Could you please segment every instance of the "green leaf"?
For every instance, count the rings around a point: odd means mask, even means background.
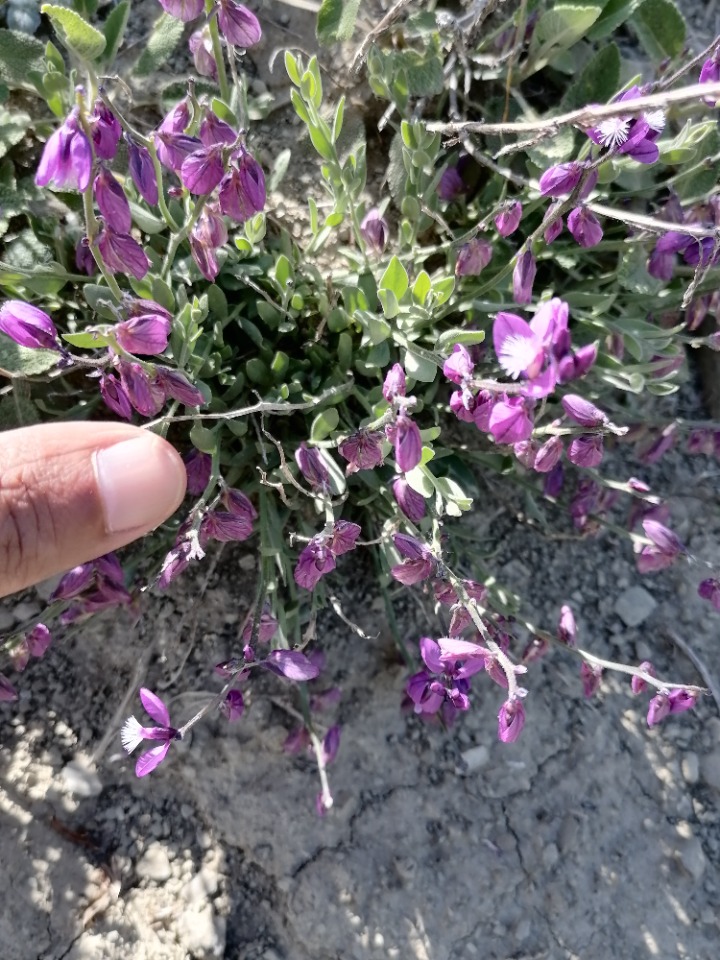
[[[295,85],[299,87],[301,79],[301,73],[296,59],[290,51],[285,51],[284,58],[285,67],[289,78]]]
[[[291,150],[287,148],[278,153],[273,162],[272,168],[268,177],[267,184],[268,194],[277,190],[284,177],[287,172],[292,154]]]
[[[485,332],[481,330],[468,330],[452,329],[445,332],[438,337],[434,347],[435,351],[442,354],[451,351],[455,344],[472,345],[476,345],[482,343],[485,338]]]
[[[40,418],[37,407],[31,400],[14,393],[10,396],[3,397],[0,401],[0,430],[8,429],[25,426],[39,422]]]
[[[451,296],[455,286],[455,278],[451,276],[434,281],[432,285],[432,289],[434,297],[434,301],[436,305],[443,305]]]
[[[50,4],[43,4],[40,9],[51,21],[60,39],[67,48],[81,59],[87,62],[93,61],[102,54],[106,46],[106,40],[102,33],[93,27],[74,11],[67,8]]]
[[[399,312],[399,306],[396,295],[389,289],[385,289],[381,288],[378,292],[379,297],[385,317],[389,319],[395,318]]]
[[[8,150],[23,139],[27,132],[30,125],[30,116],[23,111],[19,110],[7,111],[4,107],[0,107],[0,158],[4,157]]]
[[[0,370],[9,376],[33,376],[42,374],[56,366],[60,355],[55,351],[41,349],[27,348],[19,345],[4,335],[0,335]]]
[[[568,89],[561,103],[561,111],[568,111],[578,108],[590,103],[603,103],[610,100],[617,91],[620,84],[621,59],[619,49],[614,42],[601,48],[587,64],[576,81]]]
[[[339,414],[336,407],[328,407],[316,416],[312,423],[310,433],[310,439],[315,442],[323,440],[329,436],[337,427],[339,422]]]
[[[0,79],[12,87],[20,87],[36,89],[29,78],[30,73],[34,71],[41,74],[45,72],[44,45],[35,38],[20,32],[0,28]]]
[[[393,256],[380,281],[380,289],[390,290],[394,293],[398,301],[401,300],[408,288],[409,281],[406,269],[397,257]]]
[[[607,0],[599,17],[586,34],[587,39],[594,41],[603,39],[611,34],[629,18],[644,0]]]
[[[103,32],[106,39],[106,46],[103,57],[104,63],[108,65],[112,64],[122,43],[128,21],[131,8],[131,0],[121,0],[108,16],[103,25]]]
[[[429,275],[425,270],[421,270],[416,279],[412,289],[413,298],[421,305],[424,304],[431,289],[431,281]]]
[[[85,332],[80,333],[62,334],[62,339],[73,346],[83,349],[99,349],[108,345],[108,339],[99,333]]]
[[[410,347],[406,349],[404,359],[404,367],[407,375],[418,381],[432,383],[435,379],[437,372],[437,364],[425,356],[425,351],[419,351]]]
[[[652,59],[659,62],[668,57],[678,56],[683,50],[686,34],[686,24],[676,5],[670,0],[645,0],[631,17],[631,22],[644,48]]]
[[[361,0],[323,0],[322,4],[318,13],[316,27],[316,34],[319,41],[324,44],[328,44],[338,41],[351,39],[354,29]]]
[[[525,76],[528,76],[545,66],[555,55],[571,47],[582,38],[600,15],[602,8],[600,4],[579,4],[573,5],[557,4],[540,16],[533,33]]]
[[[149,76],[167,61],[177,46],[183,34],[185,27],[184,22],[164,12],[157,19],[154,24],[145,49],[139,59],[134,69],[135,76],[140,77]]]
[[[54,70],[63,75],[65,74],[65,62],[60,52],[51,41],[48,41],[45,48],[45,54],[48,66],[54,68]]]

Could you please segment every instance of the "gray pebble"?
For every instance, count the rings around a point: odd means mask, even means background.
[[[103,786],[97,774],[94,769],[85,758],[79,756],[66,765],[61,772],[61,778],[65,792],[77,797],[96,797],[102,792]]]
[[[650,593],[642,587],[636,586],[624,591],[617,599],[615,605],[615,612],[628,627],[637,627],[647,620],[658,605]]]
[[[720,791],[720,750],[716,749],[711,753],[703,757],[701,768],[703,781],[709,786]]]
[[[690,837],[682,842],[678,852],[680,861],[683,867],[692,877],[695,881],[699,881],[702,877],[705,870],[707,861],[700,841],[695,837]]]
[[[488,747],[482,744],[466,750],[462,752],[461,756],[466,765],[468,774],[474,773],[486,766],[489,760],[489,752]]]
[[[153,842],[148,847],[143,856],[137,865],[136,871],[139,878],[146,879],[159,883],[164,883],[172,876],[171,864],[165,849],[160,843]]]
[[[686,753],[681,762],[681,769],[684,780],[689,784],[694,784],[698,782],[699,776],[699,762],[697,754],[693,752]]]

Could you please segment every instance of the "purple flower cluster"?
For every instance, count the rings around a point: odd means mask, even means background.
[[[294,573],[295,583],[312,591],[323,576],[335,569],[337,557],[355,549],[357,540],[361,532],[360,525],[347,521],[337,519],[329,532],[327,531],[314,536],[300,554]]]
[[[678,687],[669,689],[661,689],[650,699],[647,716],[647,726],[653,726],[661,722],[669,715],[684,712],[693,708],[697,699],[697,694],[693,691]],[[631,681],[631,688],[633,693],[638,695],[646,691],[649,686],[648,682],[640,676],[634,675]],[[648,660],[639,664],[639,669],[650,677],[655,678],[656,674],[654,667]]]
[[[70,605],[60,616],[60,623],[65,624],[72,623],[103,610],[121,605],[128,606],[132,603],[131,595],[125,586],[124,574],[118,558],[113,552],[95,560],[84,563],[70,570],[63,576],[50,597],[50,601],[73,601]]]

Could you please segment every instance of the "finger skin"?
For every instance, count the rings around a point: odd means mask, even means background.
[[[179,506],[185,491],[185,471],[179,455],[165,440],[131,425],[98,421],[34,426],[0,433],[0,597],[121,547],[142,535],[164,520]],[[156,458],[167,484],[151,522],[118,532],[109,532],[106,506],[99,489],[94,457],[98,451],[138,437],[150,438],[149,459]]]

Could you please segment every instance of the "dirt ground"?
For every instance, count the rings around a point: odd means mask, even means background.
[[[184,721],[219,688],[211,666],[236,652],[238,632],[253,597],[253,553],[228,546],[203,594],[204,569],[179,582],[163,597],[148,598],[140,631],[119,615],[105,615],[51,648],[43,662],[24,673],[19,704],[0,704],[0,960],[527,960],[715,960],[720,952],[720,719],[714,698],[650,731],[645,724],[646,699],[632,697],[624,678],[607,677],[598,698],[583,701],[575,660],[556,655],[532,665],[528,677],[527,723],[519,743],[505,746],[495,739],[499,694],[488,681],[477,683],[473,709],[449,732],[426,726],[399,711],[406,671],[397,663],[382,604],[368,567],[350,595],[341,595],[345,612],[375,638],[362,641],[331,614],[320,622],[320,645],[328,657],[323,686],[337,684],[343,693],[335,718],[343,728],[341,750],[331,770],[335,807],[325,819],[315,815],[317,777],[311,759],[285,756],[281,744],[295,723],[291,688],[270,675],[252,685],[246,715],[232,726],[220,718],[201,723],[152,776],[138,781],[118,739],[123,718],[137,709],[136,688],[144,683],[169,701],[172,718]],[[592,542],[546,538],[522,513],[523,507],[487,491],[472,523],[479,556],[491,558],[500,579],[527,597],[526,615],[552,629],[563,601],[577,612],[584,647],[629,663],[651,658],[660,672],[690,683],[704,683],[674,635],[717,677],[720,616],[695,595],[703,568],[687,563],[650,578],[637,574],[628,545],[609,534]],[[617,479],[636,473],[672,494],[673,525],[697,558],[720,563],[717,463],[677,450],[653,468],[642,468],[624,450],[614,454]],[[0,633],[41,608],[48,586],[0,604]],[[411,598],[397,607],[398,623],[409,644],[429,629],[422,606]],[[310,12],[282,5],[283,30],[306,30]],[[681,415],[699,415],[696,389],[690,383],[673,408]],[[287,142],[295,128],[281,112]]]

